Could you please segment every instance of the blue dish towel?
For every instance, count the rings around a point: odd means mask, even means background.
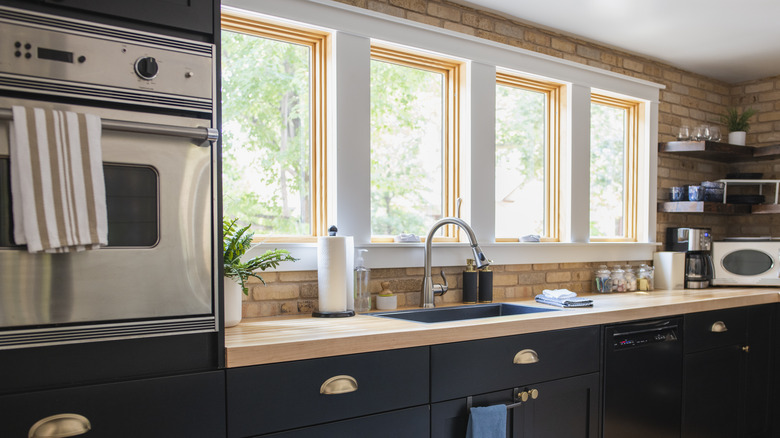
[[[506,424],[507,410],[506,405],[501,404],[497,405],[484,407],[471,407],[466,438],[506,438]]]

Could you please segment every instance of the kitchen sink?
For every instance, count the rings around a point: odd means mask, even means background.
[[[434,323],[485,318],[546,312],[560,310],[551,308],[544,308],[508,303],[494,303],[490,304],[470,305],[464,306],[432,308],[423,308],[385,312],[368,314],[371,316],[391,318],[407,320],[425,323]]]

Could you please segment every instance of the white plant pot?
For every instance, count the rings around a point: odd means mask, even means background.
[[[242,318],[242,305],[243,293],[240,284],[233,280],[228,278],[224,278],[224,327],[231,327],[239,324]]]
[[[736,145],[740,145],[744,146],[745,145],[746,137],[746,132],[744,131],[737,131],[733,132],[728,133],[728,142],[731,144]]]

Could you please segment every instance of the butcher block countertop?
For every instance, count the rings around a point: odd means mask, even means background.
[[[363,314],[347,318],[314,318],[309,315],[247,319],[237,326],[226,329],[226,367],[237,367],[429,345],[593,325],[604,324],[728,308],[780,302],[780,288],[709,288],[709,289],[618,293],[612,294],[583,294],[594,301],[593,308],[561,309],[556,311],[428,324],[418,322],[371,316]],[[559,309],[527,299],[510,302],[525,305]]]

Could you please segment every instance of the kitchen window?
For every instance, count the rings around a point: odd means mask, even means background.
[[[282,237],[287,241],[326,234],[326,202],[325,81],[327,34],[320,32],[262,21],[253,17],[223,11],[222,20],[222,33],[223,207],[225,217],[238,217],[242,223],[250,224],[258,235]]]
[[[590,156],[590,241],[636,241],[637,231],[637,192],[639,125],[640,104],[637,102],[599,94],[591,94]]]
[[[373,242],[392,241],[394,235],[413,234],[423,237],[434,222],[442,217],[457,214],[456,201],[459,195],[459,111],[460,63],[453,61],[393,48],[373,45],[371,49],[370,85],[371,159],[371,233]],[[457,240],[457,229],[442,226],[442,233],[436,240]]]
[[[530,79],[516,75],[498,72],[496,76],[496,116],[495,197],[495,229],[496,241],[517,241],[520,236],[535,234],[545,241],[559,241],[560,169],[560,104],[562,85]]]

